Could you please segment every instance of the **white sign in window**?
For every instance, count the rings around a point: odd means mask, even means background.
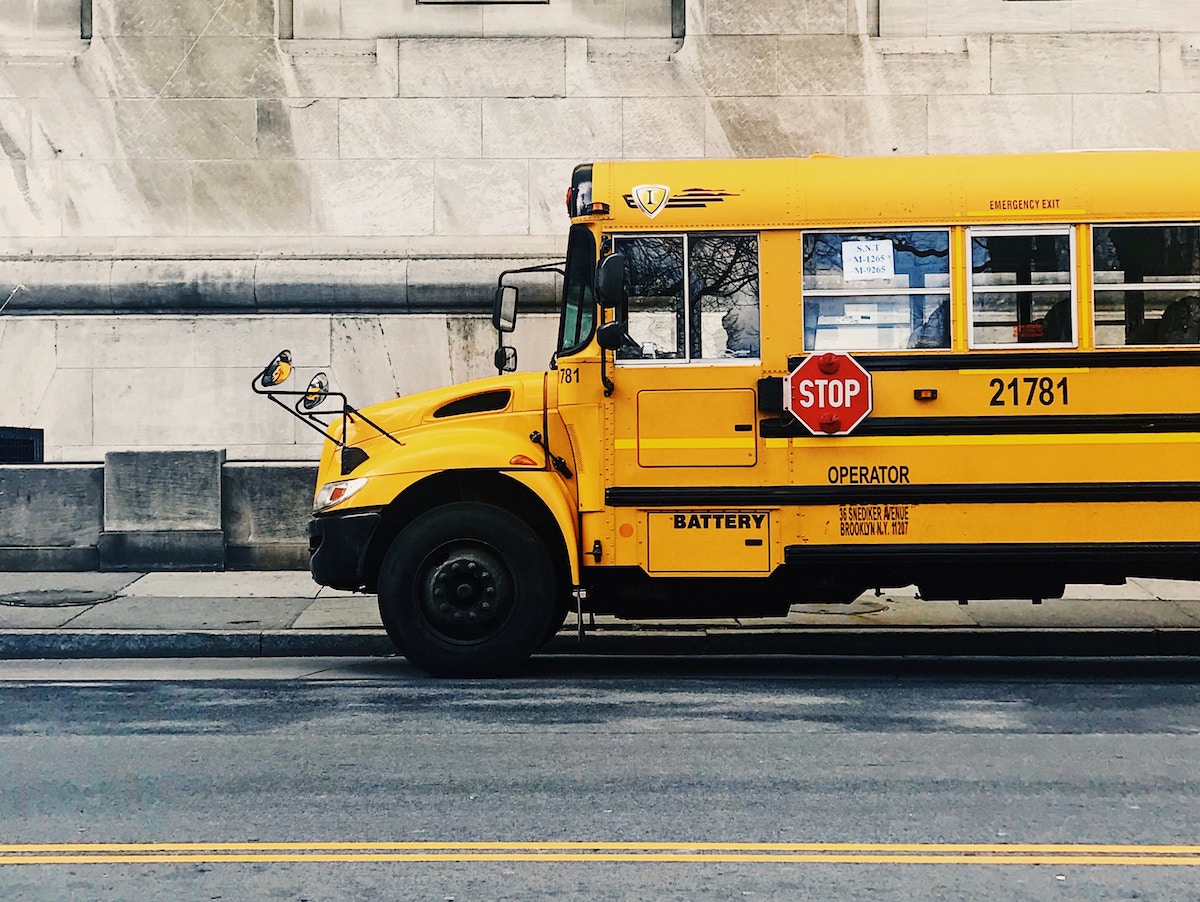
[[[876,240],[872,241],[842,241],[843,278],[846,282],[886,279],[893,279],[895,275],[894,254],[892,240]]]

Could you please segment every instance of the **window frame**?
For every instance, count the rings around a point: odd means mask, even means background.
[[[682,229],[666,231],[624,231],[607,233],[602,240],[618,252],[622,240],[646,238],[681,238],[683,243],[682,277],[683,291],[683,322],[684,326],[683,345],[686,356],[675,358],[648,358],[613,356],[618,366],[680,366],[715,365],[719,366],[760,364],[762,359],[761,327],[763,302],[762,295],[762,230]],[[758,353],[752,357],[714,357],[692,356],[693,317],[696,313],[692,304],[690,271],[691,265],[691,239],[709,237],[751,237],[755,241],[756,290],[760,332]]]
[[[1172,221],[1151,222],[1099,222],[1089,223],[1089,239],[1091,291],[1092,341],[1095,348],[1103,350],[1128,349],[1195,349],[1196,345],[1189,343],[1137,343],[1109,344],[1100,342],[1099,330],[1101,326],[1097,297],[1099,293],[1114,293],[1132,291],[1142,291],[1146,293],[1173,291],[1186,291],[1200,297],[1200,273],[1196,273],[1196,282],[1115,282],[1101,281],[1097,276],[1111,271],[1097,269],[1095,247],[1097,229],[1140,228],[1191,228],[1200,229],[1200,220],[1188,221]],[[1127,323],[1121,322],[1128,330]]]
[[[966,227],[965,258],[966,290],[967,350],[1038,350],[1043,349],[1074,350],[1080,347],[1078,255],[1078,225],[1053,223],[1012,226],[975,225]],[[1071,316],[1071,342],[1045,341],[978,343],[975,337],[975,311],[974,298],[977,291],[982,294],[1031,294],[1063,291],[1063,283],[1016,285],[976,286],[973,259],[973,239],[977,237],[1023,237],[1040,235],[1057,236],[1066,235],[1068,239],[1068,281],[1066,285]]]
[[[947,353],[953,349],[954,339],[954,276],[955,236],[954,227],[949,225],[914,225],[910,226],[862,226],[855,228],[804,228],[800,230],[801,265],[799,274],[801,311],[801,345],[805,354],[832,351],[851,354],[876,352],[897,353]],[[804,240],[807,235],[881,236],[887,233],[945,233],[947,243],[946,270],[947,286],[931,288],[923,286],[906,288],[810,289],[805,287],[804,255]],[[805,314],[805,303],[809,298],[899,297],[923,296],[941,296],[946,304],[948,341],[945,347],[933,348],[835,348],[819,349],[806,347],[808,331]]]
[[[568,357],[580,353],[590,344],[598,324],[597,300],[594,293],[594,286],[597,252],[595,236],[586,225],[573,225],[569,232],[567,250],[564,258],[562,295],[560,305],[556,357]],[[575,284],[572,278],[572,266],[581,257],[591,265],[585,274],[587,278],[579,287],[580,297],[578,305],[568,293]],[[575,309],[575,332],[578,342],[568,348],[564,347],[567,325],[568,311]],[[579,327],[586,313],[590,313],[590,323],[585,333]],[[581,244],[586,233],[588,244]]]

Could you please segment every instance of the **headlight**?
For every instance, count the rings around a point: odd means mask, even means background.
[[[366,477],[326,483],[317,492],[313,507],[314,512],[318,512],[346,500],[364,487],[367,483]]]

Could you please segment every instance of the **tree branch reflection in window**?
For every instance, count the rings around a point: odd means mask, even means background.
[[[630,341],[616,355],[622,359],[646,358],[683,360],[734,357],[756,358],[759,354],[759,272],[757,235],[699,234],[616,237],[613,247],[626,255]]]

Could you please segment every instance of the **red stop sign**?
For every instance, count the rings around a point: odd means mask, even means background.
[[[784,387],[784,407],[814,435],[847,435],[872,412],[873,402],[870,374],[848,354],[831,353],[811,354],[786,377]]]

